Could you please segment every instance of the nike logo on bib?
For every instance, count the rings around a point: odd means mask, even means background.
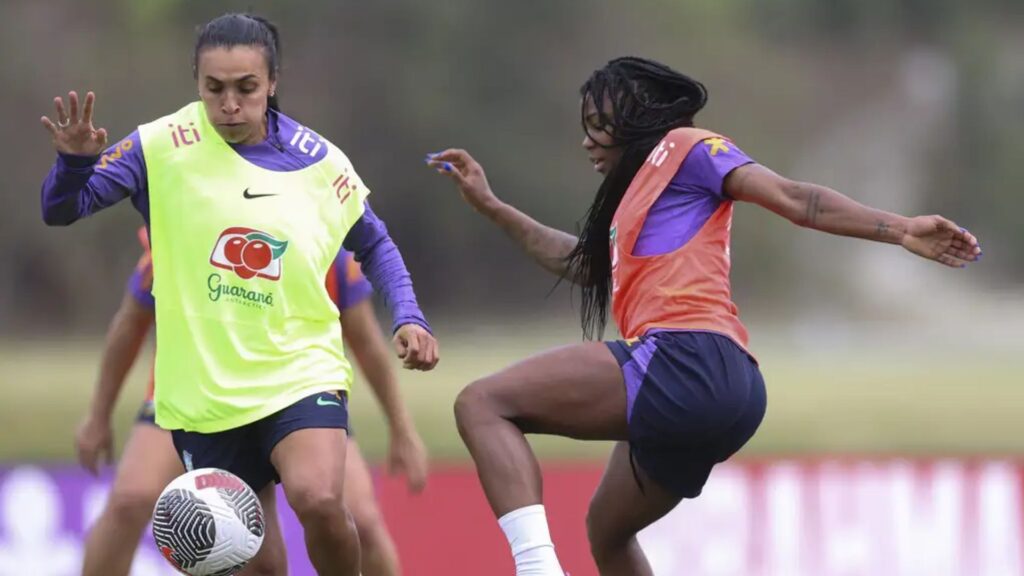
[[[339,402],[327,400],[321,397],[317,397],[317,406],[342,406]]]
[[[247,187],[243,192],[243,197],[246,199],[251,199],[272,196],[278,195],[273,193],[257,194],[251,194]]]

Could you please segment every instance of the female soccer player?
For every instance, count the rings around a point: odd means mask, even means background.
[[[199,32],[193,60],[200,101],[142,127],[101,157],[108,135],[92,123],[95,96],[89,92],[80,111],[76,93],[69,93],[69,107],[56,98],[56,119],[42,118],[59,156],[42,189],[43,219],[49,225],[66,225],[130,196],[149,228],[152,245],[158,350],[155,366],[155,408],[157,425],[172,432],[175,447],[186,468],[217,467],[236,473],[269,503],[277,479],[303,526],[310,559],[320,575],[356,575],[359,571],[359,538],[343,499],[348,387],[353,373],[344,355],[336,312],[322,280],[342,245],[357,255],[373,285],[391,307],[396,348],[406,368],[428,370],[437,362],[437,345],[418,307],[402,257],[365,201],[369,192],[341,150],[279,111],[276,102],[279,44],[276,28],[262,18],[230,13],[206,24]],[[109,169],[130,153],[143,156],[142,169],[118,180]]]
[[[523,434],[538,433],[618,441],[588,512],[587,524],[592,553],[602,575],[648,575],[653,573],[634,536],[687,498],[698,497],[714,465],[727,459],[748,441],[761,422],[766,406],[765,387],[756,362],[747,350],[747,336],[729,292],[729,240],[734,200],[755,203],[803,226],[835,234],[898,244],[912,253],[957,268],[981,255],[976,238],[941,216],[904,217],[865,207],[833,190],[817,185],[789,180],[755,163],[727,138],[693,127],[694,117],[707,101],[704,85],[657,62],[629,57],[612,60],[582,85],[583,146],[595,170],[604,176],[579,238],[543,225],[494,196],[480,165],[464,150],[450,150],[427,157],[427,163],[453,179],[467,203],[502,229],[545,269],[576,282],[582,289],[582,322],[586,336],[601,335],[609,305],[624,340],[577,344],[542,353],[469,385],[457,398],[455,410],[459,430],[475,462],[486,495],[511,546],[519,576],[563,574],[551,543],[541,497],[541,470]]]
[[[85,547],[82,574],[86,576],[128,576],[135,548],[124,543],[138,541],[162,489],[185,470],[175,452],[170,433],[155,426],[152,381],[118,465],[118,471],[105,509],[91,530]],[[406,474],[412,491],[420,491],[426,483],[427,457],[423,444],[403,403],[395,374],[387,359],[387,347],[369,300],[373,290],[349,252],[340,252],[327,276],[328,291],[339,310],[343,335],[388,419],[390,434],[389,464],[392,470]],[[145,251],[128,282],[122,302],[109,328],[98,383],[87,415],[75,439],[80,463],[95,474],[102,459],[113,460],[111,415],[127,375],[153,323],[152,266],[145,228],[139,229],[139,239]],[[371,473],[354,439],[348,444],[343,498],[352,515],[360,537],[362,576],[399,576],[400,566],[397,551],[375,501]],[[265,544],[278,552],[262,554],[242,574],[287,574],[286,555],[275,510],[268,508],[264,512],[268,523]]]

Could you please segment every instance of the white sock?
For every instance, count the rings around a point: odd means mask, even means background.
[[[515,561],[516,576],[564,576],[555,552],[549,531],[544,506],[539,504],[524,507],[509,512],[497,520],[507,538]]]

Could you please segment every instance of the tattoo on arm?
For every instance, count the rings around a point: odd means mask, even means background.
[[[882,222],[878,222],[876,229],[877,236],[881,239],[885,239],[889,236],[890,228],[889,224]]]
[[[575,236],[541,224],[523,213],[510,207],[491,217],[508,236],[518,243],[525,252],[544,268],[556,275],[565,277],[569,271],[567,258],[579,239]]]

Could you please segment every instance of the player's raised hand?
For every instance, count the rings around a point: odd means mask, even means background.
[[[945,218],[935,215],[930,216],[921,216],[910,219],[901,244],[906,249],[915,254],[951,267],[961,268],[979,259],[982,253],[978,240],[971,233]]]
[[[100,463],[109,464],[113,462],[113,435],[110,421],[89,417],[80,425],[76,435],[76,450],[79,462],[83,467],[94,475],[98,475]]]
[[[457,185],[464,200],[472,206],[477,212],[486,213],[500,202],[491,190],[482,166],[465,150],[457,149],[449,149],[439,153],[427,155],[426,163],[436,169],[438,173],[449,176]]]
[[[439,348],[436,339],[424,328],[416,324],[405,324],[400,327],[395,334],[393,341],[398,357],[403,360],[403,368],[428,371],[434,368],[439,360]]]
[[[92,124],[95,96],[94,92],[88,92],[80,111],[78,94],[72,90],[68,96],[68,104],[67,109],[62,98],[57,96],[54,100],[56,111],[55,122],[44,115],[40,122],[51,135],[55,149],[60,153],[85,156],[96,156],[102,153],[107,146],[107,131],[102,128],[96,129]]]

